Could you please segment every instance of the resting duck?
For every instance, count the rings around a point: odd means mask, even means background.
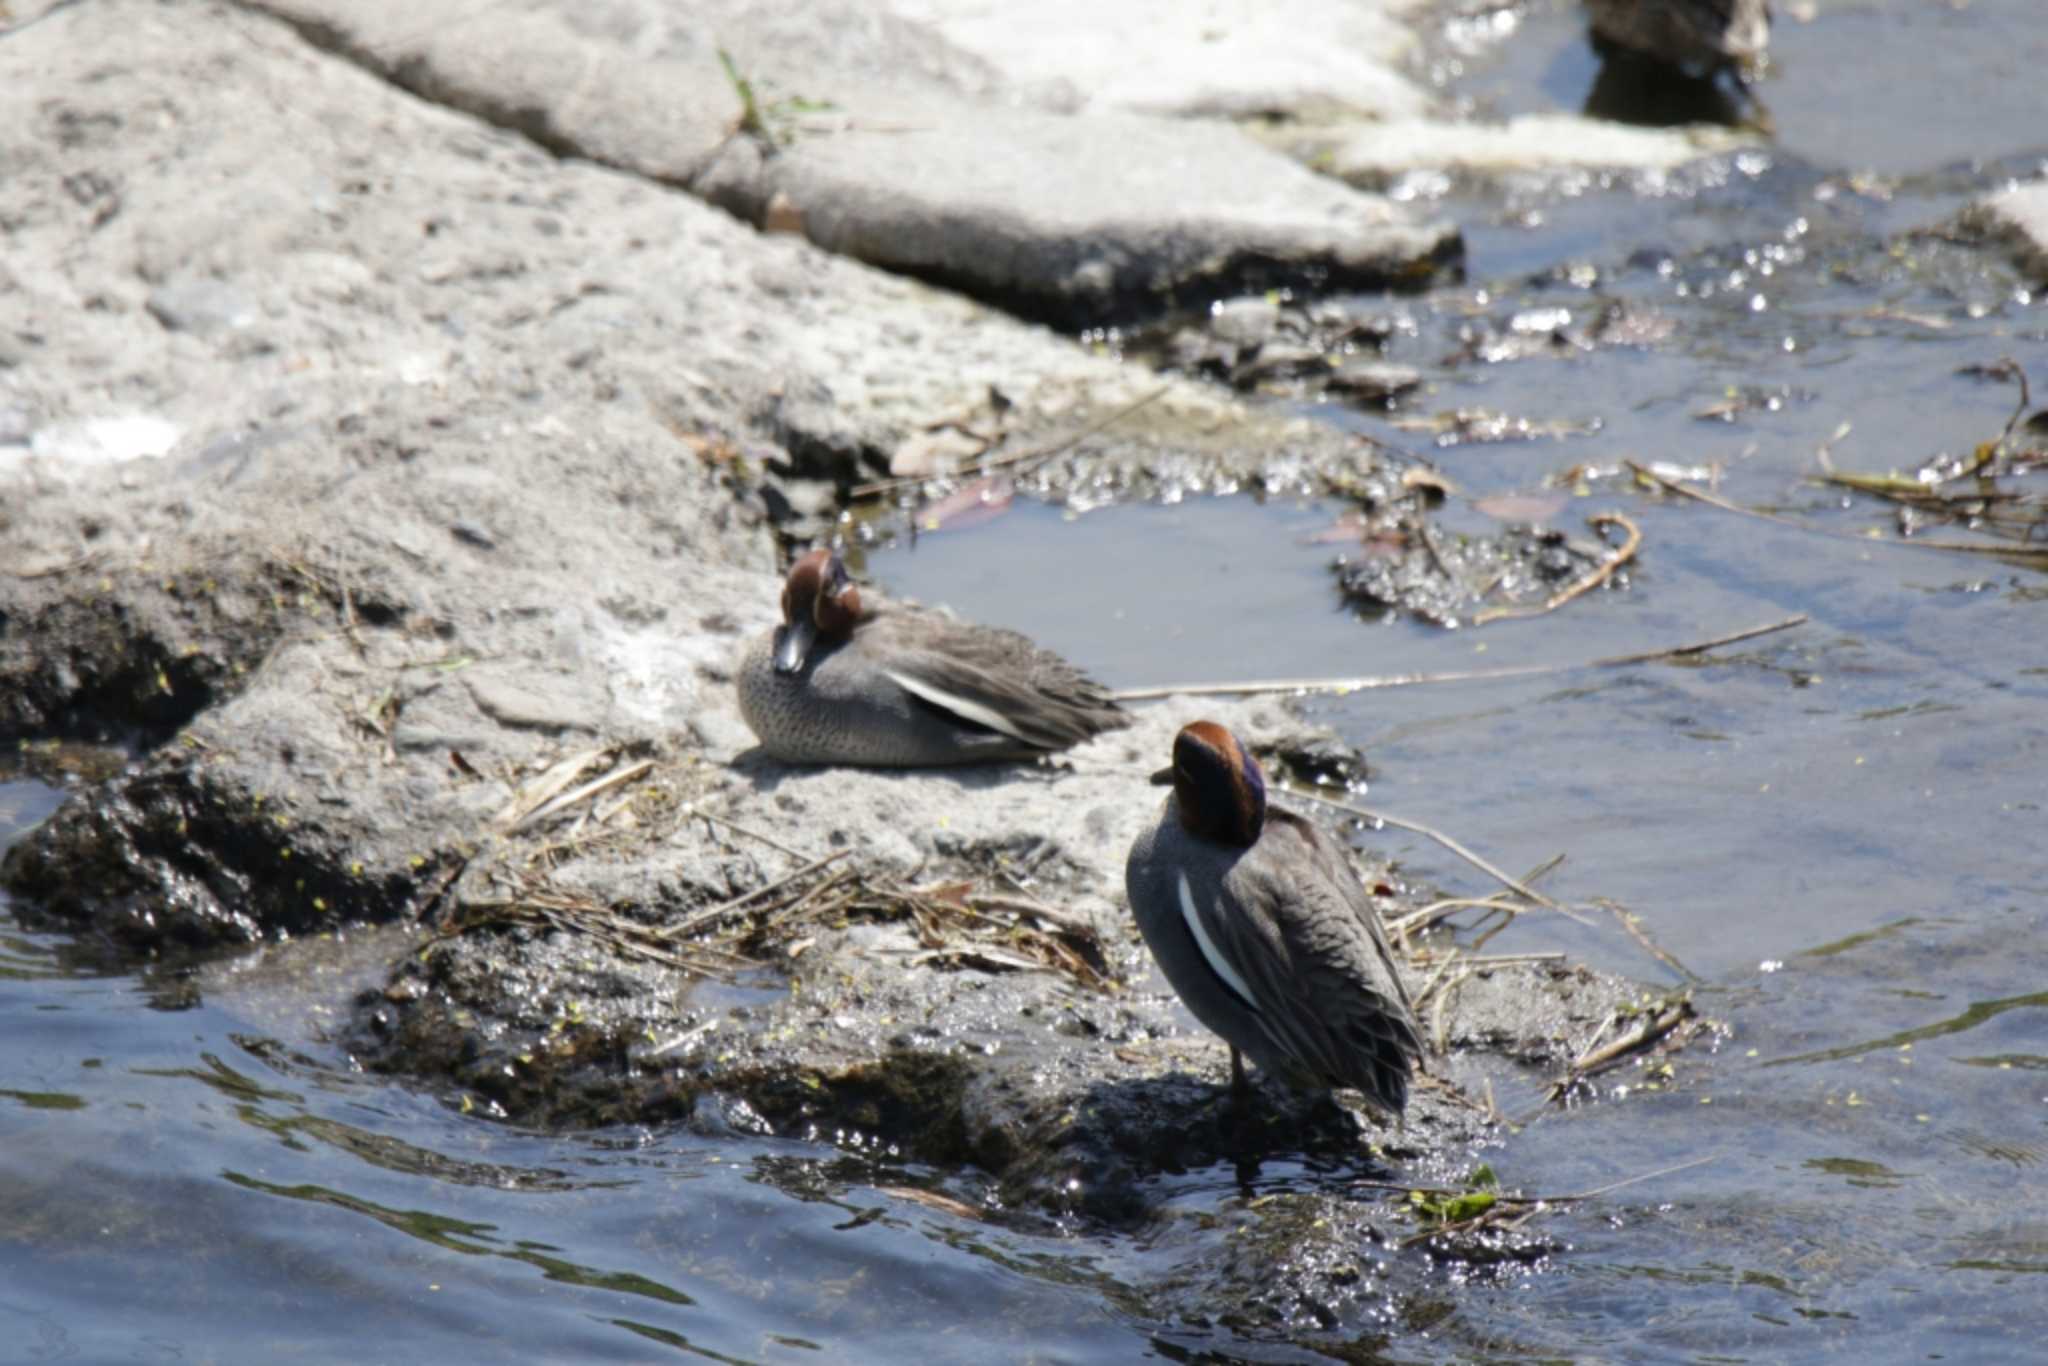
[[[912,767],[1027,759],[1064,750],[1106,730],[1128,726],[1131,718],[1094,682],[1058,656],[1015,632],[965,623],[941,612],[885,602],[865,602],[836,554],[821,548],[802,556],[789,570],[782,599],[784,623],[752,641],[739,666],[737,682],[741,712],[769,755],[793,763]]]

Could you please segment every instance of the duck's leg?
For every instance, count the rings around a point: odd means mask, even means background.
[[[1254,1153],[1260,1145],[1260,1126],[1254,1112],[1252,1092],[1239,1050],[1234,1045],[1231,1049],[1232,1078],[1229,1127],[1229,1141],[1241,1155]]]

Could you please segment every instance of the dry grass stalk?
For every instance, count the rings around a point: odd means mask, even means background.
[[[1543,603],[1531,606],[1503,607],[1483,609],[1474,615],[1473,625],[1483,625],[1496,620],[1526,618],[1544,615],[1608,581],[1621,567],[1634,559],[1642,542],[1642,534],[1633,521],[1619,511],[1596,514],[1590,521],[1595,528],[1611,525],[1622,527],[1625,535],[1624,544],[1610,552],[1589,572],[1557,592]]]

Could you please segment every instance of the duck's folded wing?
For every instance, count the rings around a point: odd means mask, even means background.
[[[1294,879],[1289,896],[1272,900],[1273,934],[1284,950],[1271,970],[1274,981],[1251,980],[1255,993],[1286,992],[1294,1009],[1269,1012],[1267,1026],[1282,1036],[1289,1050],[1326,1080],[1355,1087],[1394,1111],[1405,1103],[1410,1070],[1424,1059],[1424,1050],[1398,968],[1377,929],[1376,914],[1348,863],[1305,822],[1281,812],[1270,812],[1264,839],[1300,845],[1294,867],[1318,866],[1323,874]]]
[[[1128,725],[1129,719],[1098,685],[1063,660],[1013,633],[979,631],[945,641],[945,648],[903,646],[889,650],[885,673],[909,694],[966,722],[1048,751],[1071,747],[1102,731]],[[990,645],[990,637],[1000,638],[997,648]]]

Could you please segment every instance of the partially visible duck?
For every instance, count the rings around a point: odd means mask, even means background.
[[[837,555],[822,548],[802,556],[789,571],[782,598],[784,624],[752,641],[739,666],[737,685],[742,714],[768,753],[787,762],[892,767],[933,766],[1031,758],[1067,749],[1103,731],[1128,726],[1130,718],[1103,689],[1066,661],[1015,632],[965,623],[941,612],[862,598]]]
[[[1585,0],[1595,38],[1672,66],[1700,68],[1710,72],[1728,64],[1749,68],[1761,60],[1769,40],[1770,12],[1768,0]]]
[[[1174,744],[1170,794],[1156,823],[1135,840],[1127,863],[1127,894],[1140,930],[1169,983],[1198,1020],[1230,1044],[1234,1093],[1245,1096],[1242,1055],[1295,1086],[1354,1087],[1380,1109],[1398,1117],[1406,1105],[1410,1072],[1424,1057],[1409,1000],[1375,910],[1348,861],[1308,820],[1267,805],[1264,772],[1228,729],[1201,720],[1180,730]]]

